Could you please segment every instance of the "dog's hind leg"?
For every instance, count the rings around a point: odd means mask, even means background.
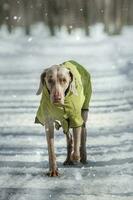
[[[82,117],[84,121],[83,126],[82,124],[81,137],[81,142],[80,153],[81,159],[80,157],[80,162],[84,164],[87,164],[87,157],[86,146],[87,132],[86,128],[86,124],[88,117],[88,111],[84,110],[82,110]]]
[[[81,159],[80,157],[80,162],[84,164],[87,164],[87,158],[86,145],[87,131],[85,126],[85,122],[82,127],[81,136],[81,144],[80,151],[80,155]]]
[[[66,165],[73,165],[74,164],[72,160],[71,161],[71,156],[73,149],[73,142],[72,135],[69,131],[68,133],[66,133],[67,147],[67,157],[63,164]]]

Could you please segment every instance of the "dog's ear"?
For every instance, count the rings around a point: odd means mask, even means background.
[[[42,91],[43,87],[45,83],[46,71],[47,70],[43,71],[41,75],[40,76],[40,80],[39,87],[36,93],[36,95],[40,95]]]
[[[74,95],[78,95],[77,88],[76,90],[76,85],[75,81],[76,81],[74,77],[74,76],[70,70],[69,73],[69,74],[71,78],[70,85],[70,91],[72,91]]]

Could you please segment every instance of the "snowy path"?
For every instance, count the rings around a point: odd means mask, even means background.
[[[51,199],[66,200],[70,199],[75,200],[110,200],[114,199],[121,200],[133,200],[133,96],[133,29],[125,29],[123,35],[110,38],[107,36],[96,37],[80,39],[78,35],[65,39],[53,39],[40,37],[36,34],[31,38],[22,37],[21,32],[12,37],[4,34],[4,31],[0,33],[0,126],[0,200],[44,200]],[[43,128],[39,125],[34,125],[34,118],[40,97],[35,96],[38,85],[38,81],[39,75],[43,68],[51,65],[55,63],[60,63],[68,59],[73,59],[85,65],[92,74],[93,88],[93,96],[91,104],[89,119],[87,126],[88,130],[88,139],[87,143],[88,159],[89,163],[85,166],[71,167],[64,167],[62,164],[66,155],[66,147],[64,135],[60,132],[56,134],[56,148],[58,165],[61,175],[59,178],[50,178],[44,175],[48,168],[47,147]],[[44,34],[39,30],[40,34]]]

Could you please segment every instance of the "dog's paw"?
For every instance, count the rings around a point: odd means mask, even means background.
[[[50,170],[47,174],[47,176],[51,177],[55,177],[59,176],[59,173],[57,169],[55,170]]]
[[[66,159],[63,163],[63,165],[74,165],[74,162],[70,159]]]
[[[88,161],[85,159],[80,159],[80,162],[83,164],[88,164]]]
[[[81,161],[80,160],[80,155],[78,155],[74,153],[72,153],[71,157],[72,161],[77,162]]]
[[[87,156],[86,152],[81,151],[83,152],[79,153],[81,154],[80,162],[83,164],[88,164],[87,160]]]

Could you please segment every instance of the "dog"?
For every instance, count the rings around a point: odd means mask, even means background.
[[[54,65],[49,68],[45,69],[42,73],[40,77],[40,82],[38,90],[36,94],[38,95],[42,94],[39,107],[36,114],[35,123],[39,123],[46,127],[45,129],[48,147],[49,161],[49,171],[48,176],[58,176],[59,172],[57,166],[55,153],[54,146],[54,127],[58,130],[61,126],[66,136],[67,144],[67,157],[65,161],[64,160],[64,165],[71,165],[77,162],[85,163],[87,162],[86,143],[86,123],[88,115],[89,105],[90,100],[92,92],[91,79],[90,73],[81,65],[75,61],[71,60],[58,65]],[[71,128],[74,130],[72,135],[69,130]]]

